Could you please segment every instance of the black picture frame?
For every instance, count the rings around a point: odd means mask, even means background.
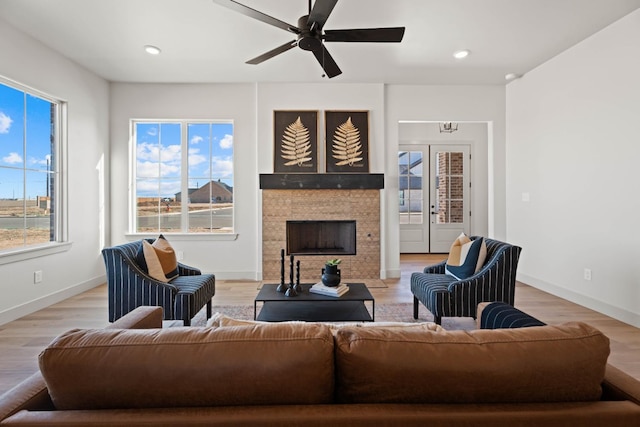
[[[318,110],[282,111],[275,110],[274,115],[274,173],[318,173],[318,154],[317,150],[318,128]]]
[[[343,111],[327,110],[325,113],[325,117],[326,173],[369,173],[369,111]]]

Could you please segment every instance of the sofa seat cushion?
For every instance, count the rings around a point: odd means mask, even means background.
[[[583,323],[568,323],[560,326],[545,326],[519,329],[427,332],[421,331],[394,331],[358,328],[342,329],[336,333],[336,394],[339,401],[345,403],[490,403],[594,401],[599,399],[602,392],[601,385],[609,352],[609,340],[599,331]]]
[[[247,327],[211,328],[178,328],[143,330],[72,330],[55,339],[39,356],[39,366],[56,409],[158,408],[163,407],[193,407],[234,405],[309,404],[331,403],[334,392],[334,340],[328,327],[321,325],[268,324]]]

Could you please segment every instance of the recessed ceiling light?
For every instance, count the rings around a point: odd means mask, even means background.
[[[505,75],[505,80],[510,81],[516,79],[520,77],[518,74],[514,73],[509,73]]]
[[[153,55],[158,55],[161,53],[161,49],[155,46],[151,45],[145,45],[144,48],[147,53]]]
[[[453,53],[453,56],[457,59],[462,59],[467,57],[470,53],[470,51],[466,49],[462,50],[460,50]]]

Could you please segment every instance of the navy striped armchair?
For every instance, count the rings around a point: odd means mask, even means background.
[[[137,241],[103,249],[102,252],[105,263],[108,288],[108,298],[109,322],[113,322],[136,308],[140,306],[162,306],[165,320],[182,320],[185,326],[190,326],[191,320],[206,304],[207,318],[212,316],[212,298],[215,293],[215,276],[211,274],[202,274],[199,269],[191,267],[178,263],[179,276],[168,283],[156,280],[143,271],[136,262],[136,255],[142,243]],[[152,243],[153,239],[147,240]]]
[[[442,317],[471,317],[476,318],[477,307],[480,302],[491,301],[501,301],[514,306],[516,270],[521,248],[510,244],[491,239],[485,238],[487,253],[485,264],[477,273],[463,280],[459,280],[452,276],[445,274],[446,261],[425,268],[422,273],[418,272],[413,273],[411,277],[411,290],[414,296],[413,301],[413,312],[414,320],[418,318],[419,303],[423,303],[433,315],[436,323],[441,324]],[[478,238],[474,236],[472,240]]]

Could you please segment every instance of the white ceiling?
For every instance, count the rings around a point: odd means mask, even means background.
[[[109,81],[132,82],[322,82],[322,70],[312,53],[295,48],[259,65],[246,65],[245,61],[295,38],[293,34],[239,14],[206,0],[0,0],[0,18]],[[406,32],[402,43],[326,43],[327,47],[343,72],[331,82],[430,84],[505,84],[505,73],[523,74],[640,7],[639,0],[339,0],[324,29],[360,28],[406,26]],[[239,0],[239,2],[296,26],[297,19],[308,12],[308,0]],[[162,54],[156,57],[146,54],[142,48],[148,43],[162,48]],[[465,60],[453,59],[452,52],[467,48],[473,53]]]

